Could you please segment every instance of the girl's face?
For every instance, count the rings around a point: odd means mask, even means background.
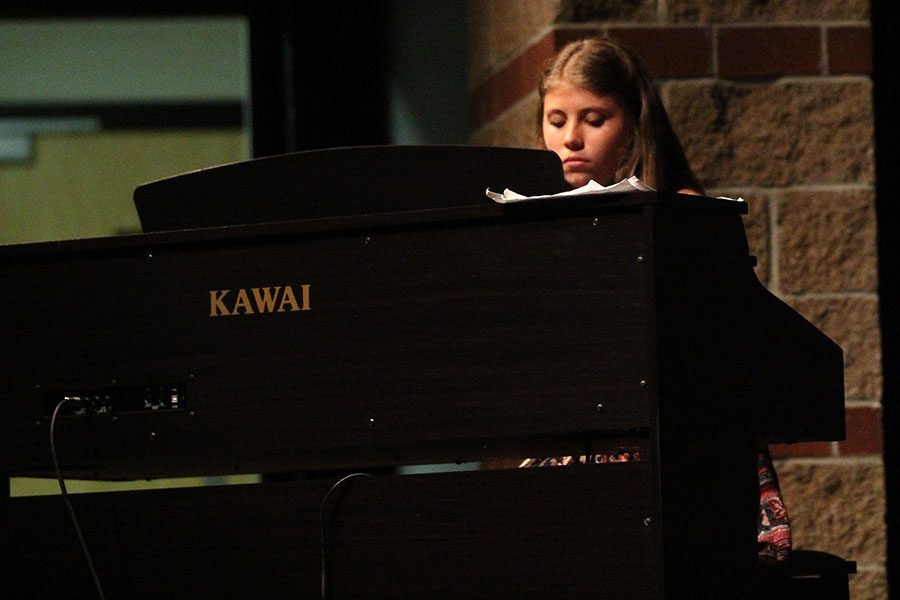
[[[549,89],[544,98],[542,131],[545,146],[556,153],[562,161],[565,179],[573,188],[582,186],[592,179],[603,185],[611,185],[618,169],[627,158],[630,139],[626,116],[618,101],[611,96],[597,94],[585,88],[564,83]]]

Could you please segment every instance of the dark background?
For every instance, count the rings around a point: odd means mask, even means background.
[[[316,148],[389,143],[386,61],[388,52],[385,2],[303,4],[285,3],[218,2],[215,9],[197,1],[127,8],[89,3],[49,8],[22,2],[6,2],[0,9],[0,18],[226,15],[247,15],[250,24],[251,50],[253,155],[257,157]],[[900,266],[897,256],[898,205],[900,141],[900,87],[897,72],[900,62],[896,39],[899,22],[894,2],[871,1],[873,47],[876,168],[876,206],[878,231],[879,297],[884,372],[883,411],[888,533],[888,588],[900,589],[898,554],[900,547],[897,520],[900,484],[898,450],[900,444],[892,434],[900,429],[897,365],[900,358],[898,320]],[[235,119],[235,107],[221,107],[221,120]],[[131,119],[143,118],[137,112]]]
[[[387,26],[388,2],[334,3],[296,3],[218,2],[211,8],[207,3],[189,2],[157,3],[126,7],[88,2],[50,8],[21,2],[4,3],[0,10],[0,18],[76,18],[241,15],[247,17],[250,30],[251,104],[254,157],[327,147],[384,144],[389,142],[389,110],[387,92]],[[159,116],[164,113],[171,124],[183,124],[195,120],[204,125],[240,126],[241,106],[211,105],[199,108],[190,106],[160,107],[99,107],[104,124],[121,127],[166,126]],[[47,109],[58,113],[67,111],[66,107]]]

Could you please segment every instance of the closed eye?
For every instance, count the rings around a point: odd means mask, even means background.
[[[601,126],[605,123],[606,119],[603,115],[595,112],[591,112],[586,115],[584,119],[586,123],[592,126],[597,127]]]
[[[557,114],[547,116],[547,121],[549,125],[556,128],[560,128],[564,126],[566,122],[566,118],[561,115]]]

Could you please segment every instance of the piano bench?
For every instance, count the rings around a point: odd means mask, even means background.
[[[761,600],[774,598],[822,600],[849,600],[849,575],[856,573],[856,563],[825,552],[810,550],[794,550],[787,565],[780,567],[762,575],[759,580],[760,584],[757,597]]]

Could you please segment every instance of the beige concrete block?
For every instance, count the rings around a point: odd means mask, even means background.
[[[871,82],[865,78],[817,79],[788,79],[757,83],[690,81],[668,81],[663,90],[674,126],[683,141],[688,156],[702,183],[708,186],[761,185],[768,186],[783,186],[812,183],[872,183],[874,179],[873,128]]]
[[[856,574],[851,575],[849,580],[850,586],[850,598],[853,600],[884,600],[889,599],[886,573],[883,571],[861,571]]]
[[[531,43],[538,34],[552,25],[559,10],[559,0],[467,0],[467,21],[469,32],[469,72],[471,86],[481,82],[491,73],[495,72],[516,56]]]
[[[657,0],[561,0],[558,19],[558,23],[581,23],[601,21],[634,21],[643,22],[654,21],[658,20]]]
[[[495,61],[494,67],[498,67],[506,63],[524,48],[531,37],[531,33],[527,31],[527,22],[523,15],[524,10],[522,3],[517,0],[496,0],[489,4],[488,14]]]
[[[885,499],[882,465],[849,462],[845,464],[835,463],[810,464],[787,460],[778,462],[776,466],[787,508],[792,520],[792,532],[794,547],[828,552],[862,564],[883,564],[886,556]]]
[[[529,37],[533,37],[558,20],[558,16],[561,10],[562,0],[519,0],[523,8],[522,12],[524,24],[524,31],[529,32]]]
[[[817,20],[860,21],[869,21],[869,0],[770,0],[763,2],[748,2],[744,0],[661,0],[667,3],[667,15],[672,22],[687,22],[716,23],[742,21],[761,22],[787,22]]]
[[[842,348],[844,355],[845,396],[849,400],[859,400],[880,401],[882,388],[881,338],[878,313],[878,300],[874,297],[851,297],[847,298],[788,298],[789,304]]]
[[[536,115],[539,104],[537,92],[535,91],[485,126],[472,133],[470,140],[472,144],[479,145],[534,148],[542,147],[536,129]]]
[[[813,292],[877,292],[877,263],[876,221],[873,191],[852,191],[834,192],[828,191],[806,192],[792,191],[784,193],[778,214],[780,249],[780,287],[783,292],[794,294]]]

